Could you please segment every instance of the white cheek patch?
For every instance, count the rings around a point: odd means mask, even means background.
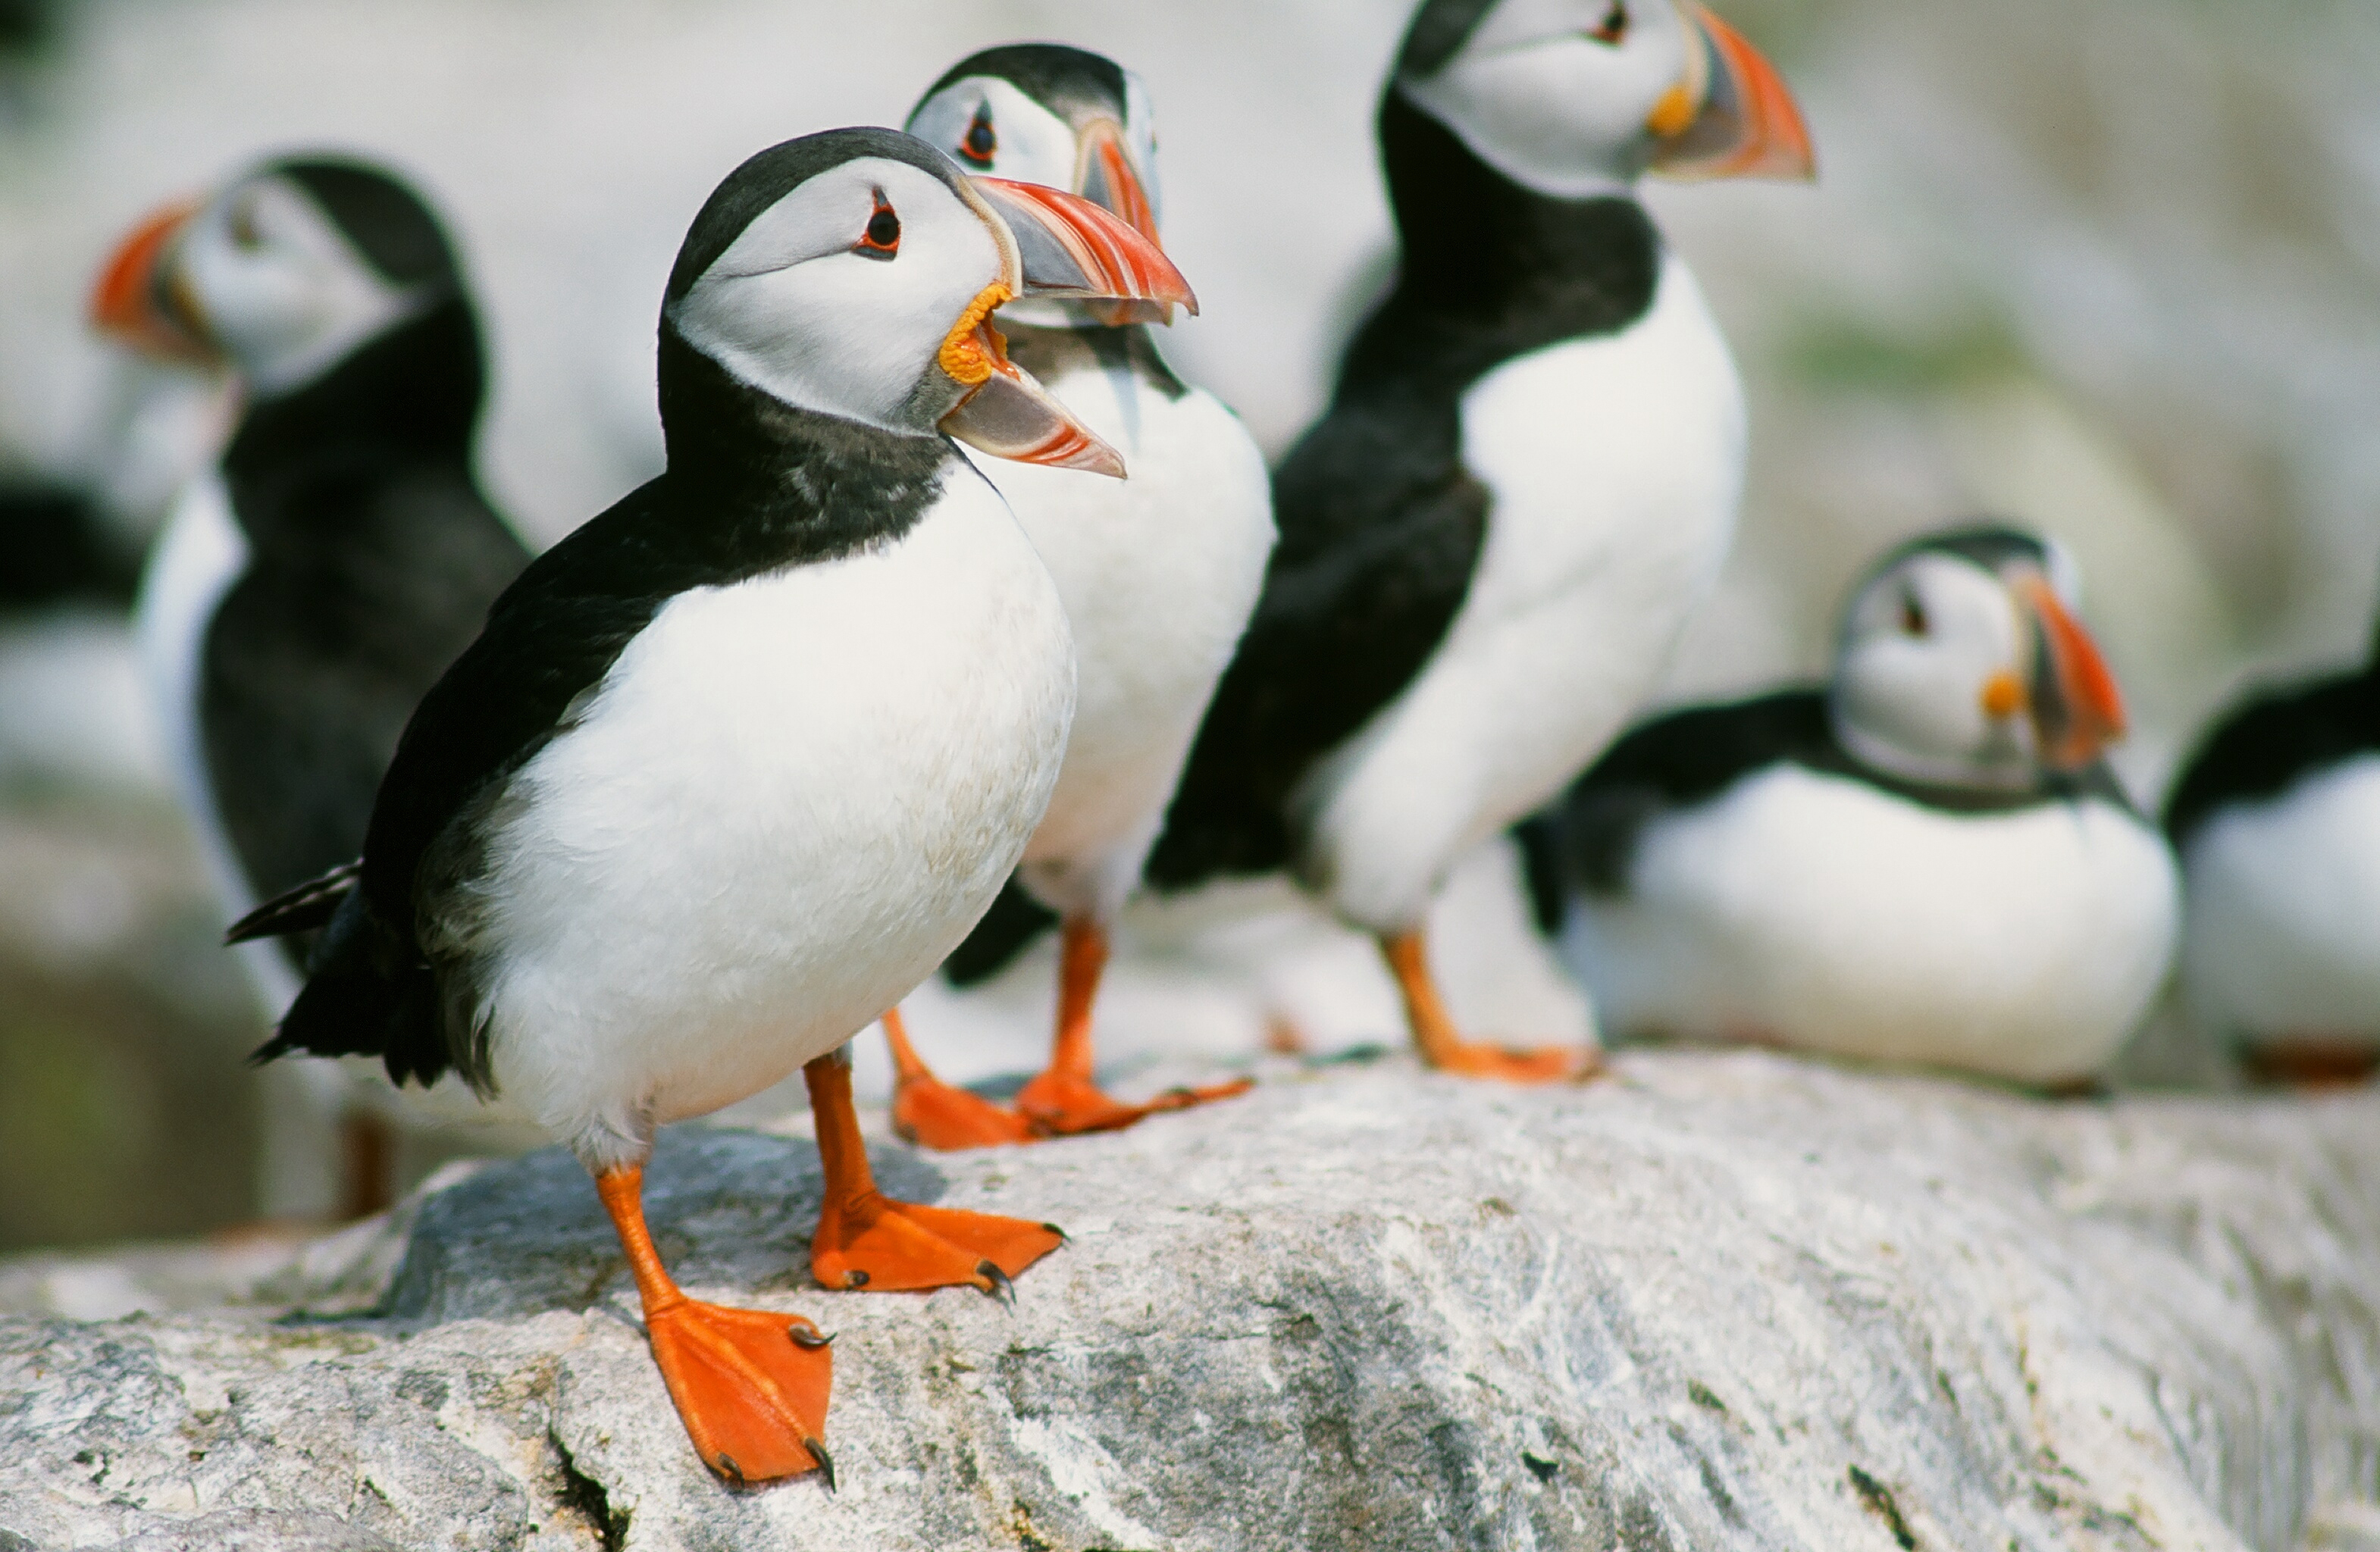
[[[965,78],[932,96],[911,115],[905,129],[950,155],[966,171],[1074,191],[1077,159],[1075,134],[1065,121],[1002,79],[982,76]],[[962,152],[979,107],[989,107],[996,143],[991,161],[987,165]]]
[[[905,164],[868,157],[813,177],[758,217],[674,307],[671,318],[685,339],[740,380],[790,405],[904,432],[931,431],[933,416],[920,417],[914,400],[946,335],[966,306],[1001,274],[1001,259],[990,230],[941,180]],[[853,250],[873,213],[880,189],[902,223],[897,257],[880,260]]]

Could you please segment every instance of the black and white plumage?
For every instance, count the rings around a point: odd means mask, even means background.
[[[1863,580],[1847,610],[1830,683],[1661,716],[1626,734],[1529,833],[1538,898],[1610,1030],[1704,1039],[1750,1039],[1875,1060],[1947,1066],[2045,1085],[2085,1079],[2101,1069],[2148,1008],[2168,968],[2180,907],[2176,870],[2160,833],[2131,806],[2099,755],[2123,720],[2113,681],[2061,595],[2062,553],[2017,530],[1983,527],[1924,538],[1891,553]]]
[[[1165,364],[1146,321],[1107,307],[1023,303],[1002,315],[1011,354],[1129,463],[1131,478],[1120,482],[994,459],[977,460],[1008,502],[1055,579],[1073,625],[1078,658],[1076,712],[1058,784],[1010,892],[948,967],[956,981],[1057,915],[1068,923],[1069,965],[1053,1068],[1073,1073],[1066,1095],[1054,1076],[1019,1096],[1019,1110],[1054,1131],[1120,1122],[1133,1113],[1088,1089],[1088,1020],[1106,935],[1138,878],[1201,715],[1247,621],[1273,539],[1270,495],[1261,455],[1238,418],[1210,395],[1182,382]],[[911,113],[907,128],[973,169],[1090,197],[1156,241],[1158,201],[1151,110],[1140,79],[1099,54],[1037,42],[984,50],[948,70]],[[929,1143],[993,1140],[914,1119],[902,1108],[903,1124]],[[917,1071],[896,1034],[905,1073]],[[999,1136],[1016,1134],[1014,1123],[992,1122]]]
[[[2277,1075],[2322,1077],[2365,1072],[2380,1058],[2380,648],[2362,669],[2252,696],[2216,723],[2186,766],[2166,807],[2167,831],[2181,859],[2186,903],[2180,980],[2194,1019]]]
[[[244,400],[237,430],[218,461],[179,497],[147,566],[138,603],[139,650],[176,788],[231,917],[356,855],[378,785],[413,706],[473,637],[492,600],[528,561],[525,548],[483,496],[472,470],[472,439],[482,409],[484,369],[479,325],[456,258],[437,219],[415,191],[385,170],[344,157],[279,157],[240,176],[194,208],[174,208],[139,229],[103,276],[95,306],[102,326],[142,350],[212,363],[233,372]],[[283,1210],[329,1184],[327,1160],[277,1157],[313,1128],[284,1118],[268,1131],[267,1207]],[[244,948],[244,964],[270,1017],[286,1011],[303,971],[302,943]],[[369,1206],[377,1187],[348,1181],[349,1206]],[[316,1104],[341,1105],[341,1085],[325,1081]]]
[[[1732,536],[1745,451],[1742,386],[1690,272],[1667,248],[1632,190],[1644,171],[1807,174],[1807,140],[1774,72],[1706,12],[1658,0],[1624,5],[1431,0],[1415,18],[1380,110],[1379,138],[1402,249],[1397,283],[1350,346],[1330,408],[1276,471],[1279,540],[1252,624],[1206,718],[1147,873],[1156,886],[1177,891],[1220,875],[1289,868],[1343,917],[1390,940],[1410,935],[1453,860],[1554,794],[1593,758],[1644,695],[1720,567]]]

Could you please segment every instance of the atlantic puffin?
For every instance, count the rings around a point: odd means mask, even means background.
[[[242,399],[237,429],[216,464],[185,488],[147,564],[136,609],[139,652],[176,790],[230,918],[358,854],[382,775],[414,705],[475,636],[490,604],[528,562],[527,550],[480,491],[471,462],[486,376],[480,326],[456,256],[437,216],[407,183],[380,166],[341,155],[279,156],[244,172],[199,203],[172,205],[138,225],[103,269],[91,302],[96,325],[137,351],[232,373]],[[382,1120],[326,1063],[296,1103],[347,1113],[341,1217],[386,1205],[391,1148]],[[290,1137],[309,1129],[289,1116],[271,1116],[266,1130],[267,1211],[285,1209],[328,1162]],[[243,964],[270,1020],[287,1010],[303,975],[305,943],[293,940],[244,952]]]
[[[1952,1068],[2056,1090],[2088,1085],[2141,1019],[2169,969],[2180,909],[2178,873],[2159,830],[2133,808],[2101,756],[2125,725],[2118,685],[2070,603],[2073,571],[2063,552],[2024,530],[1987,524],[1922,537],[1888,553],[1858,585],[1845,612],[1828,683],[1662,715],[1626,734],[1572,789],[1533,849],[1554,915],[1569,907],[1563,944],[1609,1030],[1711,1040],[1742,1039],[1871,1060]]]
[[[662,1268],[639,1208],[642,1168],[659,1125],[719,1109],[804,1069],[827,1182],[810,1266],[827,1288],[893,1291],[969,1284],[991,1292],[1062,1242],[1049,1225],[893,1202],[875,1190],[853,1107],[844,1043],[924,977],[966,934],[1016,864],[1057,781],[1075,697],[1074,647],[1058,589],[1002,501],[952,440],[1002,457],[1122,475],[1123,461],[1009,358],[991,314],[1014,298],[1061,297],[1189,305],[1180,274],[1130,225],[1062,191],[966,176],[931,146],[894,130],[854,127],[766,149],[729,174],[696,215],[666,284],[657,353],[666,470],[546,552],[498,600],[482,632],[414,712],[377,796],[360,861],[260,907],[236,938],[322,929],[310,979],[262,1055],[371,1053],[402,1083],[456,1070],[483,1096],[504,1095],[572,1148],[592,1175],[635,1272],[652,1350],[700,1458],[731,1482],[832,1470],[820,1442],[830,1371],[824,1339],[807,1319],[690,1302]]]
[[[2166,829],[2181,859],[2185,902],[2180,981],[2193,1020],[2238,1048],[2257,1077],[2316,1085],[2362,1079],[2380,1061],[2380,642],[2361,669],[2252,696],[2219,721],[2187,764],[2166,806]]]
[[[1071,619],[1078,658],[1076,710],[1057,786],[1001,913],[982,931],[998,939],[1012,917],[1062,921],[1059,1004],[1050,1061],[1005,1109],[935,1079],[910,1044],[897,1011],[886,1020],[896,1068],[895,1124],[911,1139],[943,1149],[1123,1127],[1153,1111],[1243,1092],[1245,1083],[1173,1093],[1153,1103],[1121,1104],[1093,1083],[1092,1012],[1116,915],[1135,888],[1202,713],[1253,609],[1274,534],[1266,467],[1253,439],[1228,407],[1173,374],[1154,343],[1143,304],[1019,303],[1002,314],[1011,356],[1131,464],[1126,482],[978,457],[1049,567]],[[960,61],[928,90],[905,127],[972,170],[1088,197],[1158,242],[1154,125],[1145,84],[1104,55],[1061,44],[1027,43],[987,49]],[[965,979],[965,945],[954,978]]]
[[[1744,465],[1744,407],[1738,373],[1694,281],[1633,195],[1640,175],[1812,176],[1810,146],[1796,107],[1771,67],[1709,11],[1673,0],[1427,0],[1410,24],[1379,110],[1378,139],[1402,249],[1398,280],[1347,350],[1331,406],[1275,473],[1279,540],[1250,628],[1209,709],[1146,875],[1160,890],[1180,891],[1218,876],[1289,869],[1345,920],[1375,935],[1398,981],[1419,1056],[1432,1068],[1528,1082],[1583,1073],[1594,1059],[1582,1048],[1512,1053],[1461,1039],[1432,977],[1421,926],[1428,901],[1457,858],[1554,796],[1591,761],[1646,692],[1730,545]]]

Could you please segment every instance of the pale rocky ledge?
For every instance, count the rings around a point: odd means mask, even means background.
[[[0,1549],[729,1548],[1560,1548],[1626,1550],[2380,1549],[2380,1096],[2055,1102],[1924,1078],[1872,1076],[1771,1056],[1643,1052],[1592,1087],[1521,1092],[1422,1076],[1403,1059],[1277,1069],[1252,1097],[1101,1139],[938,1158],[880,1144],[885,1183],[917,1197],[1055,1219],[1073,1241],[1020,1279],[1013,1309],[967,1290],[915,1297],[822,1293],[808,1283],[805,1243],[820,1188],[815,1151],[798,1134],[676,1128],[654,1161],[648,1201],[661,1246],[697,1293],[806,1313],[839,1337],[831,1438],[842,1478],[730,1492],[698,1465],[646,1353],[625,1268],[584,1174],[552,1150],[435,1184],[391,1216],[299,1249],[174,1250],[0,1267]]]

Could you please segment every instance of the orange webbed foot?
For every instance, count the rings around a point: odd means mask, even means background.
[[[2285,1086],[2309,1092],[2335,1091],[2355,1087],[2371,1081],[2380,1062],[2380,1049],[2358,1040],[2301,1036],[2252,1048],[2241,1053],[2250,1078],[2260,1084]]]
[[[1253,1088],[1253,1079],[1241,1079],[1220,1085],[1193,1088],[1177,1088],[1147,1102],[1126,1103],[1113,1099],[1087,1080],[1047,1070],[1029,1082],[1017,1097],[1016,1109],[1038,1135],[1069,1135],[1124,1129],[1151,1114],[1182,1109],[1238,1096]]]
[[[818,1470],[833,1488],[833,1466],[822,1442],[832,1381],[831,1340],[800,1316],[721,1306],[687,1300],[646,1316],[650,1348],[696,1449],[706,1464],[733,1484],[759,1483]]]
[[[908,1142],[941,1152],[1036,1141],[1037,1134],[1026,1116],[995,1104],[965,1089],[951,1085],[927,1073],[917,1077],[903,1075],[898,1082],[891,1117],[895,1132]]]
[[[1521,1085],[1536,1085],[1564,1081],[1586,1081],[1602,1072],[1601,1053],[1590,1047],[1553,1047],[1517,1050],[1481,1043],[1457,1042],[1428,1053],[1424,1060],[1434,1070]]]
[[[1011,1279],[1063,1243],[1064,1235],[1055,1226],[1011,1218],[900,1202],[872,1191],[848,1200],[829,1203],[812,1243],[812,1270],[819,1283],[830,1289],[904,1291],[965,1285],[1004,1297]]]

